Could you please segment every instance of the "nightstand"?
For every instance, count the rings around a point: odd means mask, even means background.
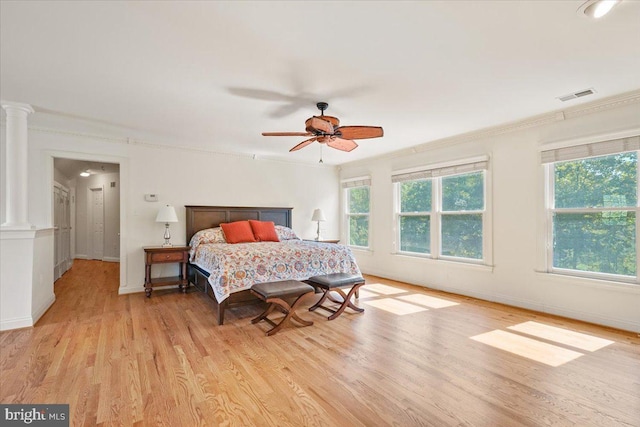
[[[336,244],[340,242],[340,239],[323,239],[319,240],[311,239],[304,239],[304,241],[315,242],[327,243],[331,243]]]
[[[167,247],[155,246],[153,247],[144,247],[145,255],[145,282],[144,284],[146,296],[150,298],[153,287],[174,285],[178,285],[182,292],[186,293],[189,286],[187,271],[187,265],[189,258],[190,246],[177,246]],[[151,266],[155,264],[164,264],[166,263],[180,263],[180,275],[171,277],[151,278]]]

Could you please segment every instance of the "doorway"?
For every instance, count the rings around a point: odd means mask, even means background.
[[[68,250],[70,259],[89,259],[110,262],[120,262],[120,165],[116,163],[109,163],[65,158],[53,157],[54,181],[60,187],[66,188],[66,196],[69,200],[70,211],[67,217],[69,222],[69,241]],[[60,196],[61,190],[54,187],[53,200],[53,207],[54,225],[58,227],[56,216],[56,201]],[[59,232],[62,236],[62,227]]]

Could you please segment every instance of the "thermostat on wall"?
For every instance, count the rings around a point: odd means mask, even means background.
[[[156,194],[146,194],[144,195],[145,201],[152,202],[157,202],[158,200],[158,195]]]

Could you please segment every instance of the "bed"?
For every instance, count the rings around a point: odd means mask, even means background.
[[[349,247],[335,244],[300,240],[291,229],[291,208],[247,207],[186,206],[187,241],[193,244],[190,254],[189,271],[190,280],[197,288],[206,292],[213,300],[218,324],[223,325],[225,309],[260,302],[249,290],[253,284],[282,280],[305,280],[313,276],[332,273],[361,274],[356,261]],[[217,228],[220,224],[244,220],[272,221],[276,226],[280,242],[267,242],[224,244],[224,236]]]

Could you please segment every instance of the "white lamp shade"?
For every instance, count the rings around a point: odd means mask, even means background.
[[[169,223],[174,222],[178,222],[177,214],[173,206],[167,205],[159,209],[156,219],[156,222]]]
[[[326,221],[326,219],[322,210],[320,209],[315,209],[312,216],[312,221]]]

